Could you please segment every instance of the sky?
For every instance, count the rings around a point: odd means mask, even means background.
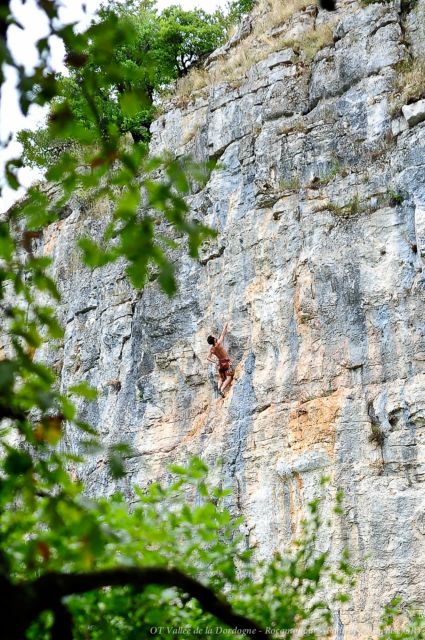
[[[48,34],[47,20],[43,19],[43,14],[37,8],[35,0],[11,0],[11,6],[12,10],[23,26],[23,31],[14,25],[10,27],[8,33],[8,43],[17,62],[24,65],[29,71],[37,62],[37,52],[34,42]],[[29,115],[25,118],[20,111],[16,91],[16,75],[10,67],[6,72],[6,81],[1,90],[0,107],[0,140],[4,143],[10,133],[14,134],[24,128],[33,129],[43,122],[46,111],[35,105],[31,109]],[[61,0],[61,5],[60,17],[64,23],[78,22],[80,29],[89,24],[90,20],[100,5],[102,0]],[[185,9],[199,7],[205,10],[212,11],[219,6],[225,7],[226,0],[158,0],[157,4],[158,8],[162,9],[172,4],[179,4]],[[52,50],[52,66],[59,71],[63,66],[64,49],[58,38],[53,38],[51,42]],[[19,156],[21,146],[13,139],[5,150],[0,150],[0,174],[2,174],[5,162],[9,159]],[[0,200],[0,213],[6,211],[17,198],[22,196],[26,189],[16,192],[6,187]],[[27,187],[40,175],[29,167],[20,170],[19,177],[22,184]],[[82,9],[85,4],[86,12]]]

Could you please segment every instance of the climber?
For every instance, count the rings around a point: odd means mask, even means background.
[[[223,398],[225,396],[224,391],[232,382],[234,375],[229,355],[223,346],[224,338],[228,330],[228,325],[227,321],[224,325],[221,335],[218,339],[211,335],[207,339],[208,344],[212,345],[208,356],[207,360],[217,366],[220,379],[218,386],[218,391]],[[215,358],[213,360],[211,356]]]

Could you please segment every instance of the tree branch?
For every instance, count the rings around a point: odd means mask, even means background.
[[[73,640],[73,619],[67,607],[60,601],[58,601],[53,609],[54,619],[54,623],[51,632],[51,640]]]
[[[154,584],[169,587],[177,587],[199,601],[204,611],[208,612],[230,627],[239,629],[247,635],[254,635],[265,640],[267,636],[264,630],[250,619],[242,615],[237,614],[226,600],[217,596],[213,590],[176,569],[158,568],[154,567],[138,568],[134,567],[128,568],[123,567],[95,572],[75,574],[48,573],[29,584],[21,585],[37,597],[37,608],[39,612],[54,607],[57,602],[67,596],[81,594],[107,586],[132,586],[141,591],[149,585]]]

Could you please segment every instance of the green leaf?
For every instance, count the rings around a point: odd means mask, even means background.
[[[111,474],[114,479],[118,479],[123,477],[126,475],[125,470],[124,463],[122,458],[119,454],[115,452],[111,452],[108,457],[108,461],[109,469]]]
[[[62,327],[59,323],[54,315],[53,310],[48,307],[35,307],[35,312],[40,322],[48,328],[49,336],[54,339],[61,339],[64,335],[64,331]]]
[[[60,293],[53,279],[45,274],[43,271],[37,271],[32,275],[34,285],[41,291],[45,291],[50,293],[50,294],[56,301],[60,301],[61,297]]]
[[[62,412],[64,416],[67,420],[72,421],[75,417],[76,413],[76,409],[72,402],[67,398],[64,396],[62,396],[61,401],[61,406]]]
[[[57,212],[50,208],[48,199],[46,194],[43,193],[38,189],[34,187],[28,190],[27,196],[23,204],[20,209],[20,214],[26,218],[26,225],[28,230],[39,230],[57,219]]]
[[[180,192],[185,194],[189,192],[190,185],[185,171],[178,161],[170,162],[167,168],[167,173],[172,183]]]
[[[173,464],[171,465],[169,465],[169,469],[172,473],[180,475],[186,476],[188,472],[186,468],[185,467]]]
[[[164,292],[169,296],[174,295],[177,289],[177,287],[174,272],[175,271],[174,266],[172,263],[167,262],[167,263],[163,265],[158,278],[159,283]]]
[[[75,423],[76,427],[82,431],[89,434],[94,436],[98,435],[98,433],[96,429],[86,422],[80,420],[76,420]]]
[[[147,105],[148,101],[147,95],[143,92],[134,91],[130,91],[120,95],[119,100],[122,111],[125,116],[133,117],[137,115],[140,111],[142,107]]]
[[[5,171],[6,177],[9,187],[14,190],[18,190],[21,185],[17,176],[16,171],[17,168],[22,167],[22,162],[19,160],[13,159],[15,160],[9,160],[6,164]]]
[[[69,392],[85,398],[88,400],[92,401],[96,399],[98,394],[96,389],[90,386],[87,382],[84,381],[76,385],[74,385],[69,388]]]
[[[115,214],[116,218],[124,220],[128,220],[135,216],[137,212],[138,207],[140,203],[141,194],[139,189],[127,189],[118,201]]]
[[[15,380],[16,372],[16,364],[9,360],[0,361],[0,391],[3,392],[3,390],[9,390],[13,385]]]
[[[127,267],[126,272],[132,284],[136,288],[143,288],[146,282],[147,276],[147,267],[145,258],[141,258],[132,264]]]
[[[4,463],[4,468],[5,472],[11,475],[17,475],[24,474],[28,471],[33,468],[33,462],[31,457],[28,453],[14,449],[9,448],[9,452],[6,457]]]
[[[107,252],[103,250],[94,242],[88,238],[83,238],[78,241],[78,244],[81,249],[83,253],[83,259],[86,265],[92,268],[102,267],[115,259],[112,256],[111,252]]]
[[[209,493],[206,485],[204,482],[200,482],[198,486],[198,490],[199,494],[203,497],[208,497]]]
[[[0,225],[0,258],[9,261],[12,257],[15,247],[14,243],[10,235],[9,225],[3,221]]]

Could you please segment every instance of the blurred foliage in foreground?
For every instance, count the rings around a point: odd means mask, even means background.
[[[317,536],[319,525],[318,502],[310,503],[310,518],[303,523],[303,533],[285,558],[278,555],[269,563],[253,563],[251,550],[245,548],[237,526],[242,522],[232,517],[222,503],[228,492],[208,486],[205,466],[199,459],[193,459],[188,468],[173,467],[175,480],[166,488],[154,483],[145,491],[135,489],[139,502],[131,511],[121,495],[108,499],[91,500],[89,506],[75,486],[72,497],[58,499],[59,512],[51,507],[51,498],[39,498],[35,510],[19,514],[19,527],[7,539],[7,558],[15,577],[25,580],[50,572],[79,572],[81,585],[89,584],[88,572],[114,571],[118,568],[145,567],[173,568],[206,585],[215,593],[226,593],[226,598],[245,625],[282,630],[289,639],[297,629],[303,638],[323,637],[332,620],[328,605],[317,594],[324,579],[330,579],[337,585],[351,578],[353,572],[345,558],[332,570],[326,560],[326,554],[317,551]],[[197,601],[173,586],[149,585],[143,591],[131,584],[70,597],[65,602],[72,616],[75,638],[122,639],[147,637],[151,627],[164,628],[155,635],[170,639],[174,634],[165,627],[193,629],[188,637],[207,636],[221,623]],[[39,640],[52,627],[53,615],[45,613],[32,628],[29,637]],[[336,594],[333,601],[345,600],[345,596]],[[195,506],[185,504],[189,498]],[[194,629],[205,629],[197,634]]]
[[[2,338],[0,369],[0,415],[2,451],[0,461],[0,610],[3,637],[8,640],[37,639],[138,639],[149,636],[152,626],[162,638],[172,637],[166,626],[199,629],[206,635],[218,625],[266,639],[268,629],[282,629],[285,637],[322,638],[331,622],[329,604],[320,598],[324,580],[335,585],[334,603],[347,599],[337,591],[339,585],[352,586],[353,571],[344,557],[332,567],[316,545],[320,523],[317,502],[312,502],[302,534],[287,557],[276,556],[270,563],[256,563],[237,535],[238,524],[223,506],[225,492],[207,487],[204,464],[194,459],[187,469],[173,468],[178,478],[167,488],[154,484],[145,491],[135,489],[139,499],[132,511],[119,494],[110,499],[88,499],[81,484],[71,476],[67,468],[84,462],[59,448],[67,425],[77,426],[88,448],[97,444],[96,430],[78,417],[73,398],[79,395],[91,401],[97,394],[84,380],[61,394],[54,373],[34,357],[43,341],[62,338],[63,330],[54,312],[61,295],[49,272],[50,260],[34,251],[34,241],[42,236],[44,228],[56,220],[77,191],[110,199],[112,211],[103,239],[86,238],[79,239],[86,264],[96,268],[120,258],[125,262],[128,276],[135,286],[143,286],[152,266],[157,270],[159,285],[170,295],[176,289],[171,250],[186,237],[190,254],[196,257],[200,242],[214,232],[190,218],[185,198],[212,168],[169,157],[148,158],[144,140],[122,140],[127,124],[115,117],[102,98],[123,79],[123,89],[111,90],[125,117],[137,119],[136,104],[150,103],[146,83],[152,68],[141,59],[133,87],[124,59],[110,53],[135,49],[140,39],[134,20],[125,21],[107,9],[102,22],[77,35],[72,25],[63,25],[58,18],[58,1],[36,0],[49,23],[49,36],[38,40],[39,63],[29,71],[15,62],[7,45],[8,25],[17,23],[7,2],[0,6],[0,53],[2,65],[16,69],[21,107],[25,114],[32,104],[47,105],[51,108],[45,143],[58,151],[48,162],[47,179],[60,190],[53,203],[42,186],[31,187],[25,200],[15,205],[0,221],[0,303]],[[78,96],[62,90],[67,83],[49,68],[51,36],[64,40],[70,67],[76,70],[68,84],[78,80]],[[111,477],[124,474],[126,448],[121,444],[109,452]],[[8,162],[5,177],[10,187],[18,189],[22,157]],[[405,638],[415,638],[418,621],[407,627]],[[158,217],[167,231],[161,237],[155,233]],[[392,619],[382,631],[391,633]]]

